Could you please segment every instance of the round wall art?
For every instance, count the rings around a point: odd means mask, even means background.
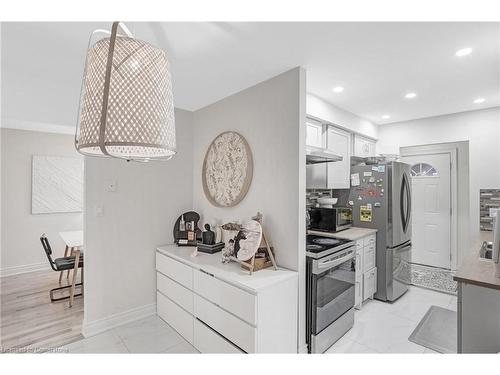
[[[223,207],[229,207],[237,205],[245,196],[249,189],[252,180],[253,172],[253,160],[250,148],[245,138],[237,132],[232,131],[228,131],[220,134],[213,140],[206,153],[203,165],[202,176],[203,188],[206,196],[209,201],[216,206]]]

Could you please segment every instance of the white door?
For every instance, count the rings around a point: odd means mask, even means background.
[[[412,262],[425,265],[449,269],[451,268],[451,165],[450,154],[446,153],[412,156],[403,156],[402,160],[412,166],[411,174],[412,178]]]
[[[344,160],[337,162],[327,163],[328,173],[327,189],[350,189],[350,146],[351,142],[350,133],[340,129],[328,125],[327,134],[327,148],[336,154],[342,156]]]

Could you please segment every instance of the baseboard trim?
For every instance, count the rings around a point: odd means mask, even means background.
[[[156,303],[153,303],[132,309],[119,313],[91,322],[83,322],[82,329],[82,333],[84,337],[90,337],[130,322],[151,316],[156,314]]]
[[[50,269],[47,262],[41,262],[39,263],[29,264],[27,265],[7,267],[0,269],[0,277],[5,277],[20,274],[39,271],[46,270]]]

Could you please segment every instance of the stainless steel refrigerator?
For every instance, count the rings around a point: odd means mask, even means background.
[[[378,230],[377,235],[376,262],[377,270],[377,290],[375,298],[385,301],[394,301],[406,292],[410,283],[411,271],[411,194],[410,165],[394,161],[369,165],[359,165],[351,167],[351,187],[349,197],[349,203],[353,209],[353,225],[359,227],[373,228]]]

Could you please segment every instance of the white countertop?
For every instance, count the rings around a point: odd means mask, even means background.
[[[253,272],[250,276],[248,271],[242,269],[240,264],[235,262],[225,263],[221,263],[221,253],[210,254],[198,252],[197,257],[190,257],[196,247],[186,246],[180,247],[174,244],[157,247],[157,251],[192,267],[196,269],[202,269],[207,272],[224,281],[244,289],[253,294],[269,286],[286,280],[292,278],[298,278],[297,272],[281,268],[275,271],[272,267]]]
[[[308,230],[307,234],[311,234],[326,237],[338,238],[350,240],[354,241],[364,237],[368,236],[377,232],[377,229],[366,228],[356,227],[351,227],[351,228],[341,231],[333,233],[331,232],[327,232]]]

